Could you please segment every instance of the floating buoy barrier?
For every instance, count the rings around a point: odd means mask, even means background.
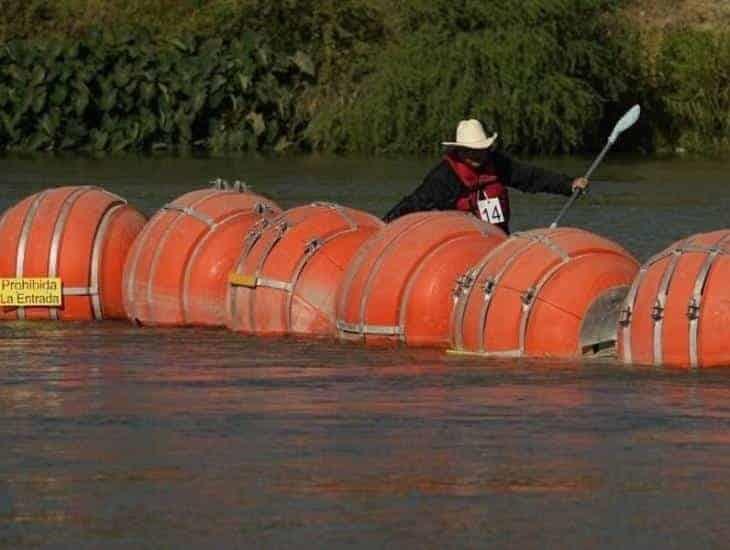
[[[434,346],[447,346],[449,341],[449,321],[453,304],[453,290],[459,276],[482,256],[505,240],[506,236],[501,230],[470,215],[455,211],[433,212],[415,213],[402,217],[387,225],[363,245],[351,262],[338,293],[337,306],[337,326],[339,336],[344,339],[363,340],[376,343],[403,342],[409,345]]]
[[[171,326],[196,325],[221,326],[225,324],[225,299],[228,275],[242,248],[245,236],[251,227],[262,218],[274,217],[281,211],[276,204],[260,195],[250,192],[243,186],[230,186],[219,182],[215,187],[193,191],[178,198],[158,211],[144,228],[130,251],[124,271],[123,287],[124,305],[127,317],[135,322],[146,325]]]
[[[515,234],[487,254],[463,275],[452,320],[452,348],[457,352],[507,356],[558,357],[574,357],[604,349],[615,344],[617,320],[622,302],[639,267],[638,262],[620,246],[594,234],[575,228],[541,229]]]
[[[730,265],[730,229],[698,234],[677,242],[653,257],[641,267],[623,306],[618,329],[618,355],[621,360],[631,363],[688,367],[709,367],[730,364]]]
[[[314,203],[289,210],[274,219],[262,219],[248,234],[241,254],[229,279],[230,286],[227,301],[227,326],[234,331],[263,335],[303,334],[325,336],[335,336],[335,295],[348,263],[363,243],[385,224],[377,218],[364,212],[329,203]]]
[[[130,247],[145,223],[145,217],[121,198],[98,187],[86,186],[70,186],[46,190],[28,197],[6,211],[0,219],[0,278],[15,279],[47,278],[60,279],[61,307],[15,307],[4,304],[0,309],[0,319],[41,319],[86,320],[116,319],[125,317],[122,301],[122,270]]]

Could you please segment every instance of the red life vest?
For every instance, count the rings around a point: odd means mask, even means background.
[[[448,154],[444,157],[463,185],[462,195],[456,200],[456,208],[461,211],[470,212],[481,219],[489,221],[488,216],[480,212],[480,202],[489,199],[498,199],[504,221],[495,224],[509,234],[510,205],[507,187],[501,182],[493,164],[489,161],[478,171],[471,166],[459,160],[455,155]]]

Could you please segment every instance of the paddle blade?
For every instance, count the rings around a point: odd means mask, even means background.
[[[619,135],[627,129],[634,125],[640,116],[640,106],[637,104],[627,111],[621,119],[616,124],[609,138],[609,142],[611,143],[615,142]]]

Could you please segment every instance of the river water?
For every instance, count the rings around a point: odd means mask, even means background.
[[[462,547],[487,546],[725,546],[730,528],[724,514],[730,510],[730,370],[688,372],[621,365],[610,359],[570,362],[454,358],[433,350],[373,349],[327,341],[249,338],[220,330],[135,328],[121,321],[95,324],[12,323],[0,325],[0,547],[221,547],[356,546]],[[218,177],[244,180],[285,207],[317,200],[329,200],[381,214],[423,176],[435,159],[346,159],[311,157],[276,159],[244,156],[231,158],[120,157],[107,159],[22,157],[0,159],[0,211],[32,192],[61,184],[96,184],[118,193],[149,215],[173,198]],[[591,195],[573,207],[566,221],[616,240],[643,260],[680,238],[696,232],[730,227],[730,161],[650,159],[614,155],[599,170]],[[564,202],[562,197],[514,195],[514,230],[548,225]],[[590,159],[537,159],[540,164],[574,174],[584,170]]]

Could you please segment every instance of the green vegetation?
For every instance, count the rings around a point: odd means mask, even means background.
[[[618,114],[632,103],[641,102],[647,115],[630,146],[651,150],[730,150],[730,31],[708,26],[686,25],[684,20],[661,19],[661,31],[646,26],[674,0],[639,2],[619,0],[279,0],[0,0],[0,125],[0,149],[31,150],[81,149],[108,150],[197,147],[209,150],[298,148],[348,152],[414,152],[432,150],[453,133],[455,122],[467,116],[478,117],[500,132],[502,144],[514,150],[549,153],[594,149]],[[714,20],[724,22],[722,2],[678,1],[695,18],[712,3]]]
[[[120,150],[196,146],[217,150],[232,149],[284,148],[296,131],[294,104],[299,89],[313,71],[310,60],[302,52],[289,56],[274,52],[251,32],[234,39],[172,39],[160,42],[153,40],[147,32],[91,32],[83,40],[15,41],[0,50],[0,142],[5,148],[23,150],[56,149]]]
[[[618,2],[587,0],[520,0],[518,9],[514,2],[485,2],[481,0],[427,0],[412,3],[412,12],[400,22],[402,38],[388,43],[370,72],[355,89],[353,100],[315,114],[308,133],[315,145],[329,149],[391,151],[428,150],[453,133],[454,123],[467,114],[486,121],[500,132],[503,145],[534,151],[568,151],[581,147],[590,139],[591,129],[600,123],[605,103],[617,101],[620,93],[626,90],[629,77],[619,59],[620,43],[608,35],[600,18]]]
[[[665,134],[670,142],[690,151],[730,151],[730,32],[717,33],[699,30],[688,30],[674,34],[665,41],[657,60],[657,97],[665,115],[661,118],[668,122]]]

